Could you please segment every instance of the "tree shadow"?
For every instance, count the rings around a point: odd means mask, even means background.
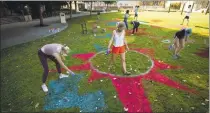
[[[208,27],[198,26],[194,26],[198,28],[209,29]]]

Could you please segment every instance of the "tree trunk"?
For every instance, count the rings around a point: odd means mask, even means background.
[[[165,8],[165,0],[163,1],[164,3],[163,4],[163,8]]]
[[[92,0],[91,3],[90,15],[92,15]]]
[[[71,0],[69,6],[70,4],[70,20],[72,17],[72,2]]]
[[[208,2],[207,9],[205,13],[205,16],[209,11],[209,0]]]
[[[107,4],[106,11],[108,11],[108,2]]]
[[[182,8],[181,15],[182,15],[184,8],[186,3],[185,2]]]
[[[41,4],[39,5],[40,15],[40,26],[44,26],[43,21],[43,17],[42,12],[43,14],[43,8]]]
[[[74,1],[75,7],[75,12],[77,12],[77,1]]]
[[[171,3],[169,7],[168,13],[170,13],[171,5]]]
[[[191,9],[191,13],[192,12],[195,2],[194,4],[194,1]]]

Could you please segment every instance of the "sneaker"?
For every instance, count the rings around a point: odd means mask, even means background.
[[[61,79],[62,78],[69,77],[69,76],[61,73],[59,77]]]
[[[173,59],[178,59],[178,56],[177,55],[173,55]]]
[[[125,72],[124,75],[131,75],[131,73],[129,72]]]
[[[41,86],[43,91],[46,92],[48,92],[48,88],[47,88],[46,84],[44,84]]]
[[[181,56],[179,55],[175,55],[179,58],[181,58]]]

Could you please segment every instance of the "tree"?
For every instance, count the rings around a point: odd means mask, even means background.
[[[205,15],[209,12],[209,0],[207,6],[206,10]]]
[[[108,6],[109,4],[113,4],[117,2],[115,1],[102,1],[107,5],[106,10],[108,10]]]
[[[90,15],[92,15],[92,5],[93,1],[91,1],[91,6],[90,11]]]
[[[184,3],[182,8],[181,15],[183,14],[184,8],[186,3]]]
[[[70,20],[72,17],[72,1],[69,2],[70,12]]]
[[[75,12],[77,12],[77,1],[74,1],[75,7]]]

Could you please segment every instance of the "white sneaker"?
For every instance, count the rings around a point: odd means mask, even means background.
[[[48,92],[48,88],[47,88],[46,84],[44,84],[41,86],[44,92]]]
[[[69,75],[66,75],[61,73],[59,77],[61,79],[62,78],[69,77]]]

